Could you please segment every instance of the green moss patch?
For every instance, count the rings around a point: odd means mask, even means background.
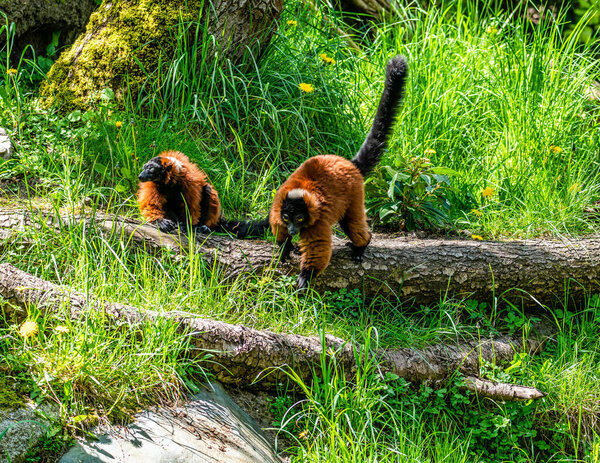
[[[25,384],[19,382],[15,382],[13,379],[0,376],[0,409],[10,409],[25,403],[25,397],[27,396],[28,392]]]
[[[198,19],[203,4],[202,0],[183,1],[145,0],[136,1],[116,0],[110,6],[102,5],[91,17],[86,29],[86,33],[81,35],[69,50],[65,51],[54,64],[48,74],[48,79],[42,86],[40,90],[47,106],[57,104],[64,111],[71,111],[75,109],[88,109],[95,106],[101,99],[101,90],[108,87],[114,91],[117,101],[122,104],[127,95],[137,96],[146,77],[144,69],[151,71],[157,68],[160,56],[169,56],[172,52],[173,39],[170,32],[180,20],[189,21]]]

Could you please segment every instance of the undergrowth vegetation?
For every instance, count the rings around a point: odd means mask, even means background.
[[[141,94],[117,102],[113,89],[104,89],[98,109],[64,114],[57,108],[43,110],[36,91],[48,63],[11,56],[9,48],[0,53],[0,123],[15,141],[16,157],[0,164],[2,208],[27,208],[39,217],[38,226],[14,234],[0,249],[0,259],[39,277],[101,299],[127,303],[145,310],[183,310],[201,316],[275,331],[312,335],[333,334],[373,349],[381,347],[422,347],[436,343],[478,339],[505,332],[529,338],[532,321],[520,308],[492,296],[490,304],[446,298],[433,306],[415,307],[387,295],[366,301],[358,290],[298,296],[288,279],[247,273],[225,283],[218,269],[210,268],[193,249],[183,255],[140,253],[84,224],[47,227],[40,209],[70,214],[103,211],[139,219],[135,197],[137,176],[143,163],[166,148],[183,151],[205,171],[221,196],[226,216],[265,216],[276,187],[307,157],[328,153],[351,157],[360,146],[371,123],[388,58],[398,53],[406,54],[411,68],[406,95],[387,154],[367,182],[367,206],[376,227],[394,230],[429,229],[441,234],[464,230],[484,238],[575,236],[597,232],[600,195],[598,101],[588,97],[599,72],[593,51],[579,39],[590,18],[568,25],[562,13],[534,27],[517,12],[510,14],[474,3],[448,2],[448,8],[406,9],[401,17],[354,36],[362,51],[357,53],[331,26],[348,27],[324,6],[318,15],[303,2],[288,0],[272,42],[257,62],[251,59],[243,66],[205,59],[207,37],[201,23],[181,24],[172,32],[177,51],[150,74]],[[289,451],[293,462],[529,462],[600,461],[599,331],[599,298],[591,295],[585,307],[541,307],[554,321],[556,334],[535,357],[523,351],[508,366],[482,365],[486,378],[534,386],[548,392],[547,398],[527,403],[504,403],[475,397],[463,389],[460,374],[443,384],[411,385],[393,375],[382,376],[374,358],[359,358],[360,368],[350,381],[334,360],[323,359],[323,377],[308,385],[289,372],[300,392],[281,391],[274,408],[279,431],[296,443]],[[26,321],[14,319],[6,300],[0,328],[0,406],[16,395],[5,379],[14,381],[20,396],[60,403],[62,424],[70,432],[83,430],[100,420],[127,421],[134,411],[151,403],[176,401],[205,378],[201,367],[211,354],[195,351],[171,321],[108,328],[103,314],[89,310],[81,319],[69,321],[66,309],[50,314],[29,306]],[[10,40],[12,28],[0,22],[0,33]]]

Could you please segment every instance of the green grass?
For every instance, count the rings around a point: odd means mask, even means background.
[[[579,236],[597,232],[596,202],[600,199],[597,104],[585,97],[587,87],[599,77],[594,54],[577,40],[586,23],[565,24],[562,15],[535,28],[522,19],[472,2],[450,2],[451,9],[407,10],[402,19],[377,25],[354,39],[363,46],[360,54],[348,47],[331,26],[346,27],[332,10],[317,16],[301,2],[288,0],[275,37],[260,59],[239,66],[206,60],[204,48],[189,43],[195,36],[211,41],[197,24],[182,24],[174,34],[178,51],[148,76],[144,94],[120,108],[109,91],[97,110],[66,115],[40,107],[36,92],[40,66],[18,58],[14,75],[6,53],[0,57],[0,126],[8,128],[16,143],[17,157],[0,164],[0,179],[17,179],[2,185],[2,207],[45,209],[65,214],[101,210],[139,219],[135,198],[136,176],[144,162],[165,148],[184,151],[205,170],[220,194],[227,216],[263,216],[268,211],[273,191],[300,162],[318,153],[353,156],[371,123],[388,58],[400,52],[409,57],[410,73],[405,100],[382,167],[373,174],[367,200],[374,220],[379,216],[378,199],[390,200],[388,168],[403,171],[417,158],[429,157],[433,168],[448,167],[451,188],[442,193],[451,205],[443,232],[464,229],[487,237]],[[483,365],[487,378],[536,386],[549,393],[545,399],[523,405],[480,400],[461,390],[458,375],[443,384],[410,385],[393,375],[381,376],[374,360],[360,359],[361,368],[349,379],[334,362],[323,360],[324,377],[308,385],[289,375],[300,391],[278,402],[278,423],[295,444],[291,461],[338,462],[599,462],[600,398],[595,390],[600,374],[597,296],[581,308],[549,307],[558,331],[538,356],[520,355],[507,367]],[[367,300],[357,291],[298,296],[291,279],[245,274],[225,283],[219,270],[209,267],[194,251],[178,256],[166,251],[153,255],[136,251],[90,227],[64,225],[59,231],[45,226],[23,230],[0,248],[0,259],[45,279],[103,299],[157,311],[184,310],[202,316],[262,329],[309,335],[333,334],[370,348],[426,345],[484,337],[507,331],[528,336],[526,314],[500,299],[490,306],[470,300],[448,299],[427,307],[412,307],[390,295]],[[188,337],[167,320],[133,327],[107,325],[103,315],[90,310],[78,321],[65,321],[65,310],[46,315],[31,305],[27,318],[38,323],[39,333],[26,339],[19,332],[22,321],[0,316],[0,371],[34,400],[53,400],[62,404],[62,424],[73,432],[104,418],[125,422],[133,412],[151,403],[176,401],[193,383],[203,379],[202,363],[211,360],[190,348]],[[303,93],[298,86],[302,82],[314,85],[314,93]],[[336,61],[327,65],[319,55],[324,53]],[[487,199],[480,194],[486,187],[493,190]],[[0,34],[9,35],[8,27],[0,25]],[[392,217],[392,228],[404,218]],[[56,332],[64,324],[69,332]]]

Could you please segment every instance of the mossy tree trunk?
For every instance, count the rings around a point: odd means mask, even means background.
[[[270,40],[283,7],[282,0],[212,0],[105,0],[91,17],[85,32],[76,41],[71,48],[61,55],[48,74],[48,80],[40,90],[48,105],[56,103],[66,111],[93,107],[100,99],[102,90],[107,87],[113,90],[118,101],[122,102],[126,98],[136,98],[148,74],[156,70],[159,62],[173,57],[175,37],[179,23],[199,22],[202,30],[198,37],[210,40],[205,57],[229,59],[235,63],[240,63],[246,53],[251,53],[257,58]]]

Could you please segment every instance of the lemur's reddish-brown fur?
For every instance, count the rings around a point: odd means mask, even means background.
[[[351,161],[336,155],[320,155],[307,160],[284,182],[277,192],[269,215],[271,228],[279,244],[290,238],[286,225],[281,218],[281,206],[291,190],[306,190],[302,196],[308,208],[309,221],[300,232],[301,269],[311,269],[317,276],[328,266],[331,256],[331,227],[338,222],[342,222],[353,245],[360,248],[367,246],[372,238],[367,222],[364,205],[364,179],[360,171]]]
[[[217,190],[209,184],[205,173],[189,160],[186,155],[178,151],[164,151],[158,156],[165,171],[165,178],[163,182],[148,181],[139,184],[138,199],[141,213],[150,222],[165,218],[176,219],[184,224],[190,219],[191,225],[205,225],[212,229],[216,228],[221,218],[221,208]],[[206,215],[206,219],[203,224],[198,223],[202,215],[201,204],[203,189],[206,185],[210,185],[209,209]],[[170,205],[168,195],[172,195]],[[167,210],[171,207],[175,210]]]
[[[328,265],[332,254],[331,229],[334,224],[339,223],[343,231],[350,238],[353,260],[361,262],[365,250],[371,239],[371,233],[367,223],[364,204],[364,176],[379,163],[394,123],[398,105],[402,97],[407,71],[407,63],[405,57],[397,56],[388,61],[384,87],[370,131],[358,152],[351,161],[337,155],[321,155],[308,159],[286,180],[276,193],[269,216],[269,223],[279,245],[283,248],[282,259],[286,258],[292,248],[291,237],[296,233],[300,234],[301,270],[298,279],[298,288],[304,289],[312,277],[321,273]]]

